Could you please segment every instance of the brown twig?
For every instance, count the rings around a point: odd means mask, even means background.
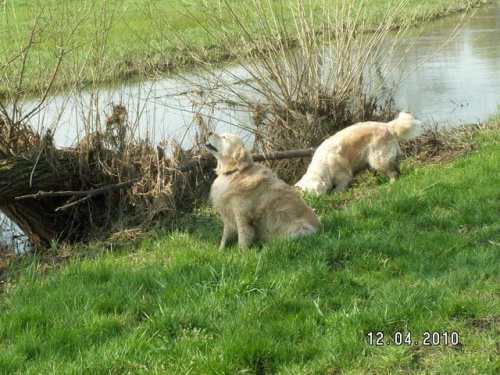
[[[88,195],[81,199],[59,207],[55,209],[56,212],[63,211],[89,200],[96,195],[102,194],[107,191],[121,189],[129,187],[133,185],[133,183],[137,181],[136,179],[116,184],[104,186],[104,187],[92,190],[88,192]]]
[[[77,196],[92,197],[103,193],[107,191],[121,189],[129,187],[133,185],[138,179],[134,179],[127,181],[123,182],[104,186],[96,189],[81,191],[62,191],[52,192],[54,191],[46,192],[40,191],[36,194],[32,194],[15,197],[15,200],[30,199],[35,199],[51,197]],[[81,200],[74,202],[75,203]]]

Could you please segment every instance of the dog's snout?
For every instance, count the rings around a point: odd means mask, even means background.
[[[211,131],[209,131],[208,134],[209,137],[213,135],[213,132]]]

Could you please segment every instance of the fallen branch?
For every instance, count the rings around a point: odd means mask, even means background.
[[[90,190],[82,191],[70,191],[48,192],[39,191],[38,193],[16,197],[15,200],[30,199],[35,199],[51,197],[76,196],[83,196],[84,198],[80,199],[56,208],[54,212],[60,212],[89,200],[95,196],[109,191],[127,188],[133,185],[134,182],[138,181],[138,179],[131,180],[119,183],[107,185],[103,187]]]
[[[315,149],[302,149],[300,150],[294,150],[278,152],[271,153],[257,154],[252,155],[254,161],[258,162],[260,161],[275,160],[279,160],[293,158],[309,157],[313,155]]]
[[[54,192],[52,191],[48,192],[40,191],[34,194],[32,194],[15,197],[15,200],[31,199],[35,199],[51,197],[77,196],[83,196],[85,197],[90,196],[90,197],[101,194],[108,191],[126,188],[132,186],[134,182],[138,181],[138,179],[131,180],[119,183],[107,185],[106,186],[90,190],[80,191],[62,191]]]
[[[85,202],[89,200],[97,194],[90,194],[85,197],[79,200],[75,201],[72,202],[56,208],[54,211],[56,212],[60,212],[72,207],[80,204]]]
[[[58,212],[63,211],[67,209],[85,202],[89,200],[93,197],[100,194],[104,193],[108,191],[122,189],[127,188],[132,186],[134,182],[138,181],[138,179],[133,179],[135,180],[131,180],[124,182],[105,186],[101,188],[95,189],[88,191],[88,195],[81,199],[62,206],[56,208],[55,211]]]
[[[49,191],[76,190],[78,185],[79,177],[75,171],[75,155],[68,152],[59,152],[50,159],[43,155],[39,158],[40,153],[29,153],[19,156],[13,156],[0,160],[0,206],[4,206],[16,203],[15,197],[37,193],[38,190]],[[37,166],[30,185],[30,178],[35,163]],[[54,158],[58,160],[54,165]]]
[[[252,154],[253,160],[257,162],[271,160],[279,160],[283,159],[296,158],[309,157],[313,155],[315,149],[302,149],[300,150],[295,150],[285,151],[270,153],[264,153]],[[216,163],[216,159],[211,157],[203,157],[199,159],[191,161],[179,167],[179,172],[186,172],[193,169],[200,168],[204,169],[210,167],[215,167]]]

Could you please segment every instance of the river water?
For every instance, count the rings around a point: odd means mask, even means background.
[[[477,11],[455,38],[442,47],[458,23],[458,16],[435,21],[426,26],[415,45],[406,56],[405,65],[397,74],[401,77],[407,77],[399,86],[395,96],[396,107],[410,111],[425,123],[452,126],[482,122],[497,110],[500,100],[500,3]],[[153,144],[167,138],[187,146],[191,145],[197,130],[196,113],[202,114],[217,131],[225,131],[243,134],[242,128],[250,122],[250,114],[226,104],[224,111],[219,111],[216,106],[207,105],[197,88],[203,86],[208,90],[219,90],[215,83],[200,81],[199,76],[186,74],[182,79],[174,77],[153,81],[119,85],[94,91],[87,90],[71,95],[52,97],[42,111],[30,120],[33,127],[42,132],[47,128],[53,129],[55,143],[59,147],[73,147],[82,134],[87,133],[84,124],[94,123],[96,128],[101,126],[102,120],[111,110],[112,103],[125,105],[129,112],[129,122],[136,137],[148,138]],[[0,214],[0,238],[19,248],[25,246],[20,232]],[[235,67],[223,81],[238,85],[246,79],[245,72]],[[25,105],[25,111],[37,103],[34,101]]]
[[[500,4],[486,8],[479,9],[460,33],[434,57],[423,64],[401,84],[395,98],[397,106],[413,112],[417,117],[426,122],[436,122],[440,124],[453,126],[480,122],[484,121],[496,111],[500,103]],[[410,52],[407,59],[407,71],[416,68],[428,54],[442,42],[457,23],[458,17],[452,17],[430,23],[414,48]]]

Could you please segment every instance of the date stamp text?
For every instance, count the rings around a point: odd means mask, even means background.
[[[371,331],[366,334],[368,343],[371,346],[401,346],[405,345],[410,346],[456,346],[460,345],[460,336],[458,332],[454,331],[450,332],[426,331],[419,335],[414,334],[410,331],[406,332],[395,332],[390,336],[386,335],[385,333],[380,331],[372,332]]]

